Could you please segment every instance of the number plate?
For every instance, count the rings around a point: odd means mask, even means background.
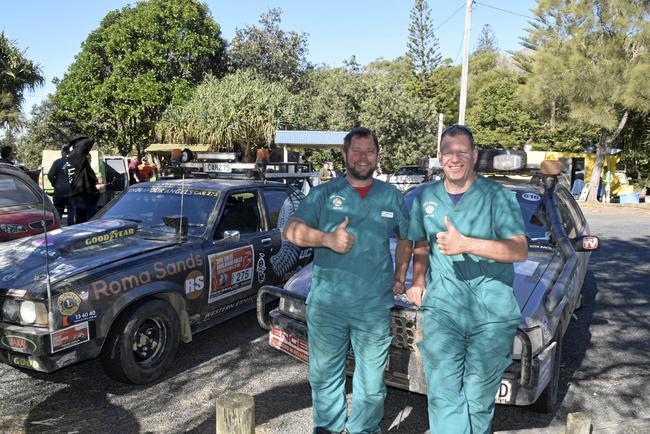
[[[230,165],[226,163],[204,163],[204,171],[207,172],[224,172],[228,173],[232,172],[232,169]]]

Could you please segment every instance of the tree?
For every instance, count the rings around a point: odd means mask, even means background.
[[[498,52],[499,50],[498,45],[495,34],[492,28],[489,24],[485,24],[482,28],[478,38],[477,45],[474,51],[474,54],[482,53],[487,52]]]
[[[532,78],[526,85],[539,88],[544,82],[554,90],[549,93],[537,91],[529,93],[536,97],[540,105],[549,104],[554,108],[560,103],[566,107],[567,117],[575,122],[582,123],[599,129],[599,135],[595,166],[590,179],[589,200],[595,202],[606,149],[611,146],[624,129],[632,112],[647,113],[650,108],[650,45],[650,27],[646,2],[625,0],[543,0],[535,10],[536,20],[526,39],[527,45],[535,51],[532,56],[530,68]],[[548,77],[558,76],[560,80],[549,82]],[[554,56],[558,57],[558,62],[548,62]]]
[[[248,26],[242,29],[237,29],[229,51],[229,57],[233,69],[249,69],[271,81],[286,81],[292,89],[298,88],[300,82],[309,66],[306,57],[308,51],[307,44],[307,37],[305,33],[300,34],[294,31],[286,32],[280,28],[282,9],[278,8],[273,8],[262,14],[259,20],[259,26]]]
[[[62,145],[68,142],[73,135],[70,125],[58,122],[53,116],[55,105],[52,95],[48,95],[48,97],[39,104],[33,107],[31,113],[31,117],[26,123],[26,133],[20,138],[20,144],[21,158],[28,167],[36,167],[40,166],[42,158],[42,151],[46,149],[55,150],[60,149]],[[47,171],[49,167],[43,169]]]
[[[82,45],[82,49],[62,80],[54,97],[56,108],[54,115],[59,121],[74,124],[73,132],[91,135],[100,143],[116,145],[123,156],[135,150],[140,155],[154,138],[154,127],[169,103],[179,104],[191,95],[191,88],[199,84],[208,73],[220,75],[224,67],[223,57],[225,44],[220,35],[220,29],[210,15],[206,5],[194,0],[180,2],[173,0],[151,0],[108,13],[97,30],[93,31]]]
[[[157,135],[163,142],[180,143],[197,143],[210,144],[212,150],[234,150],[235,144],[241,145],[245,161],[250,161],[253,149],[258,145],[269,145],[273,142],[275,131],[281,128],[292,128],[297,117],[297,107],[293,97],[282,83],[272,82],[249,71],[238,71],[223,78],[208,77],[194,92],[191,98],[183,105],[168,108],[156,129]]]
[[[440,64],[442,60],[439,47],[439,43],[434,31],[430,8],[426,0],[415,0],[415,1],[410,13],[410,22],[408,30],[407,56],[412,65],[413,73],[416,79],[416,94],[423,94],[430,93],[430,89],[426,89],[426,85],[433,72]]]
[[[28,90],[33,90],[44,83],[44,78],[41,70],[39,66],[25,57],[25,52],[18,49],[15,42],[8,39],[3,32],[0,35],[0,128],[5,128],[14,129],[20,126],[21,122],[21,107],[24,100],[24,93]]]

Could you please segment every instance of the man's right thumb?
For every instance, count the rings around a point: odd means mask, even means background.
[[[344,221],[337,227],[341,229],[346,229],[347,226],[349,222],[349,220],[348,216],[345,216]]]

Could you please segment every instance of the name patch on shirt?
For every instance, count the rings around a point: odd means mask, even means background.
[[[393,212],[387,211],[381,211],[381,217],[389,218],[393,218]]]

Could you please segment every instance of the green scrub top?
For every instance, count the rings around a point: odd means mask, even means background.
[[[351,249],[343,255],[326,248],[315,248],[311,289],[306,303],[332,308],[363,312],[393,307],[392,287],[394,280],[394,271],[390,247],[390,237],[394,235],[401,239],[406,239],[408,232],[409,215],[402,195],[393,185],[374,179],[366,196],[362,198],[346,178],[340,177],[313,188],[293,216],[311,227],[326,232],[333,232],[348,216],[349,222],[346,230],[355,236],[355,241]]]
[[[422,306],[430,306],[432,293],[437,292],[436,298],[454,297],[458,301],[481,291],[505,289],[512,291],[514,276],[514,267],[512,263],[503,263],[471,254],[464,254],[449,256],[443,255],[437,247],[436,237],[438,233],[447,231],[444,221],[444,216],[462,235],[482,239],[499,240],[526,234],[521,210],[515,195],[512,191],[489,179],[479,175],[455,206],[451,200],[441,180],[424,189],[413,202],[408,239],[415,241],[428,240],[430,244],[429,265],[427,280],[427,290]],[[440,293],[440,286],[444,287],[444,291]]]

